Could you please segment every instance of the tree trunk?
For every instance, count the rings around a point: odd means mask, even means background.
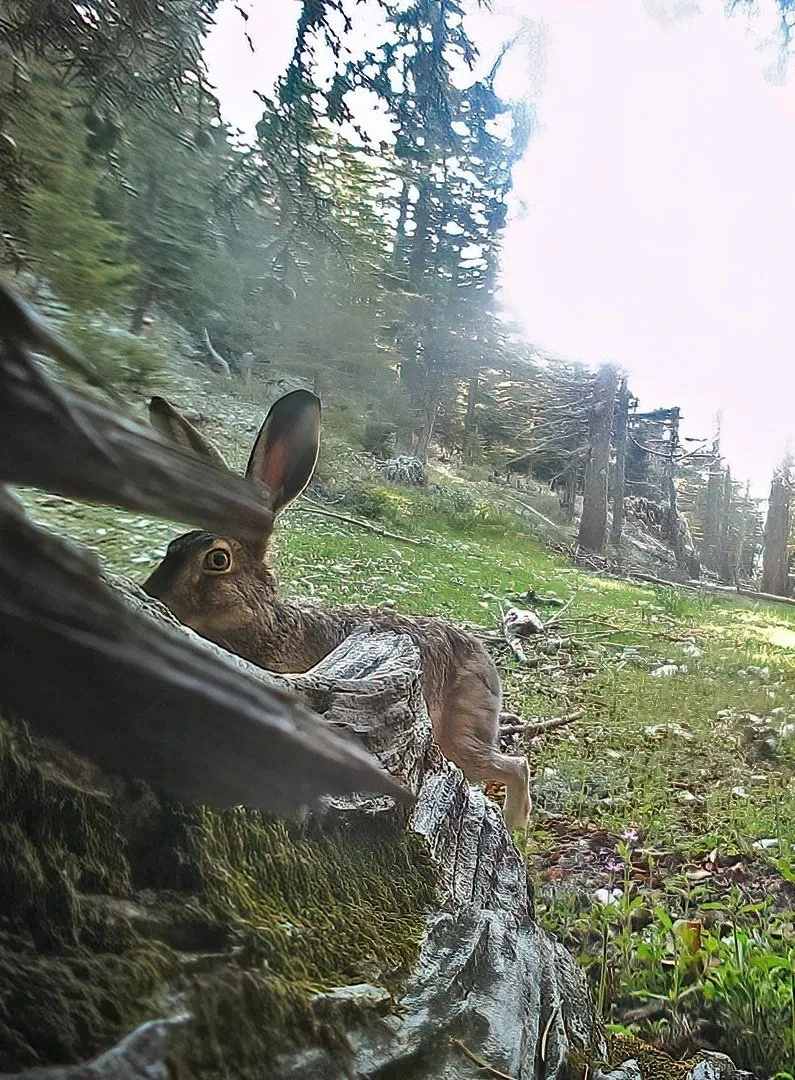
[[[420,420],[420,424],[415,436],[415,455],[423,464],[427,464],[430,445],[432,439],[440,405],[439,397],[434,389],[429,388],[426,393]]]
[[[589,455],[586,470],[583,509],[577,542],[584,548],[595,553],[602,553],[605,547],[607,523],[609,466],[613,414],[618,381],[617,370],[611,365],[603,365],[597,374],[594,387],[594,395],[589,434]]]
[[[477,427],[475,421],[477,398],[479,383],[479,370],[470,377],[468,384],[467,407],[465,422],[464,437],[464,448],[465,460],[471,464],[474,459],[477,445]]]
[[[701,554],[704,564],[712,570],[717,569],[721,514],[724,489],[723,470],[717,465],[710,470],[707,483],[704,531]]]
[[[130,331],[134,334],[140,334],[143,328],[143,321],[148,312],[156,294],[157,288],[156,282],[146,272],[139,285],[136,300],[131,316]],[[141,204],[140,211],[145,220],[152,222],[157,212],[160,200],[160,177],[154,166],[150,166],[148,173],[146,189]]]
[[[725,581],[731,584],[736,584],[737,579],[739,556],[739,535],[735,519],[733,491],[731,472],[727,468],[724,479],[722,505],[722,517],[720,531],[720,540],[717,564],[720,577]]]
[[[676,474],[676,452],[679,446],[679,427],[680,413],[679,408],[672,408],[671,412],[670,425],[670,449],[664,464],[662,486],[664,498],[667,504],[663,533],[663,538],[672,548],[678,569],[689,578],[700,578],[701,569],[686,520],[679,515],[675,480]]]
[[[763,566],[761,591],[780,596],[788,596],[788,547],[790,528],[790,486],[786,477],[777,473],[772,480],[764,532]]]
[[[239,809],[226,820],[208,810],[160,803],[155,792],[117,795],[118,786],[95,775],[80,804],[103,825],[109,847],[88,846],[90,896],[75,895],[67,912],[105,914],[81,945],[80,970],[94,971],[94,943],[108,919],[127,919],[125,943],[140,926],[151,949],[178,940],[173,968],[165,969],[152,1000],[179,1001],[186,1020],[145,1026],[96,1062],[90,1073],[94,1080],[135,1080],[168,1074],[162,1061],[169,1052],[175,1074],[199,1075],[208,1055],[230,1075],[243,1075],[240,1060],[255,1057],[262,1024],[261,994],[280,981],[281,956],[271,943],[284,937],[283,917],[299,951],[329,932],[329,912],[322,910],[323,927],[316,927],[312,889],[332,888],[334,948],[346,940],[350,882],[333,868],[333,858],[354,861],[363,850],[362,876],[379,886],[366,894],[384,915],[376,934],[418,918],[414,959],[391,998],[378,971],[349,985],[285,986],[288,993],[302,995],[299,1049],[284,1038],[277,1056],[258,1064],[270,1077],[302,1080],[416,1073],[446,1080],[476,1080],[482,1069],[462,1052],[457,1040],[504,1072],[531,1080],[563,1080],[571,1053],[603,1054],[604,1042],[584,976],[565,949],[533,922],[525,867],[494,804],[443,758],[435,745],[421,689],[418,650],[408,637],[361,628],[307,674],[273,676],[180,628],[161,607],[133,588],[124,593],[132,607],[214,656],[239,667],[241,679],[290,689],[332,727],[362,744],[417,796],[411,816],[388,798],[334,797],[295,834]],[[70,779],[41,768],[38,748],[23,773],[31,787],[15,795],[26,807],[34,837],[24,850],[29,864],[53,823],[36,818],[75,801]],[[197,899],[152,874],[145,898],[135,893],[128,877],[107,894],[102,867],[123,864],[133,839],[151,867],[168,867],[175,862],[174,844],[189,824],[192,847],[178,849],[191,861],[181,869]],[[200,919],[205,874],[216,892],[243,872],[246,887],[240,921],[226,925],[216,907],[214,936],[192,939],[186,911]],[[4,941],[24,939],[24,954],[38,958],[35,943],[66,904],[55,888],[4,922]],[[406,875],[406,863],[433,875],[436,904],[406,895],[396,911],[391,878]],[[33,995],[19,1045],[54,1061],[44,1017],[39,1028],[28,1015],[40,998]],[[69,1004],[87,1034],[81,1046],[102,1052],[77,996]],[[308,838],[323,875],[294,863],[302,837]],[[39,1080],[74,1080],[90,1074],[71,1067],[40,1070]],[[143,1010],[138,995],[136,1021],[164,1015],[155,1005]],[[10,827],[14,811],[7,799],[0,808],[0,827]],[[358,972],[365,955],[353,945],[347,969]],[[260,868],[257,853],[272,834],[276,841]],[[40,964],[60,962],[42,944]],[[171,997],[175,988],[196,987],[185,999]],[[68,880],[83,881],[80,856]],[[220,1023],[234,1005],[239,1012],[234,1024]],[[245,925],[245,946],[228,949]],[[290,912],[301,912],[300,926],[289,927]],[[254,911],[267,911],[269,919],[259,926]]]
[[[610,543],[616,547],[621,540],[624,518],[625,476],[628,429],[628,419],[630,395],[627,377],[623,376],[620,384],[617,405],[615,438],[616,458],[613,475],[612,496],[613,505]]]
[[[398,220],[396,224],[394,246],[392,254],[392,262],[394,266],[399,266],[403,259],[405,246],[405,227],[408,213],[409,199],[409,184],[405,179],[402,184],[398,210]]]
[[[411,248],[409,260],[409,279],[417,292],[421,292],[423,279],[429,263],[430,202],[428,190],[426,185],[423,181],[419,186],[419,197],[414,209],[414,220],[415,228],[411,241]]]
[[[576,501],[578,477],[578,471],[574,459],[570,459],[564,473],[561,501],[561,507],[567,521],[572,522],[574,517],[574,513]]]

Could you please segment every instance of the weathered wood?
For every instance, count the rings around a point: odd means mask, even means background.
[[[621,379],[618,392],[615,425],[615,439],[616,459],[613,473],[612,492],[612,515],[610,537],[611,545],[617,546],[621,540],[624,518],[625,477],[630,393],[627,378],[625,374]]]
[[[59,389],[23,350],[6,338],[0,345],[0,428],[5,436],[0,444],[0,482],[42,488],[65,497],[108,504],[183,522],[257,542],[271,526],[272,516],[263,486],[212,467],[194,455],[165,443],[155,432],[98,403]]]
[[[503,492],[502,495],[539,519],[549,526],[555,529],[561,529],[565,526],[555,522],[533,507],[523,500],[507,492]]]
[[[417,798],[407,826],[422,836],[438,864],[441,891],[439,908],[429,913],[420,957],[388,1017],[383,1017],[384,990],[364,986],[318,996],[317,1008],[325,1011],[350,998],[358,1005],[348,1025],[349,1052],[345,1061],[318,1044],[284,1055],[269,1067],[269,1076],[294,1080],[360,1078],[375,1076],[382,1069],[404,1069],[443,1080],[472,1080],[481,1074],[476,1064],[462,1057],[454,1038],[509,1075],[528,1080],[563,1078],[570,1049],[604,1048],[584,976],[563,947],[533,922],[525,866],[509,836],[498,808],[444,759],[436,747],[421,690],[418,650],[407,637],[373,631],[366,625],[309,672],[293,676],[256,675],[243,659],[227,658],[245,685],[259,677],[270,686],[288,688],[324,717],[327,727],[354,737],[392,773],[400,777]],[[352,823],[360,814],[390,830],[406,815],[390,798],[337,797],[323,799],[318,814]],[[124,603],[168,634],[192,640],[209,660],[224,652],[178,626],[164,610],[137,588],[125,588]],[[106,1080],[141,1080],[143,1069],[110,1070],[95,1063],[90,1072],[54,1069],[40,1072],[37,1080],[75,1080],[82,1076]],[[149,1075],[157,1077],[163,1048],[148,1061]]]
[[[292,512],[296,511],[325,517],[355,526],[392,540],[417,546],[425,546],[427,542],[425,541],[395,533],[378,527],[370,522],[328,510],[314,505],[306,505],[299,503],[290,507]]]
[[[688,583],[661,578],[657,576],[634,570],[629,570],[626,575],[632,580],[645,582],[656,586],[685,589],[698,591],[702,583],[699,581],[695,583]]]
[[[243,803],[281,812],[300,807],[326,793],[371,790],[400,795],[400,787],[358,748],[341,742],[284,688],[252,669],[244,673],[219,650],[213,659],[202,646],[150,619],[132,610],[102,580],[92,556],[33,525],[9,493],[0,487],[0,707],[27,720],[36,731],[63,740],[105,768],[135,775],[177,796],[222,807]]]
[[[118,1044],[92,1062],[85,1065],[26,1070],[23,1074],[3,1074],[2,1080],[81,1080],[174,1080],[174,1073],[166,1061],[170,1042],[176,1032],[185,1025],[187,1018],[181,1017],[165,1020],[153,1020],[141,1025]]]
[[[618,373],[613,365],[603,365],[597,374],[594,386],[594,397],[590,420],[588,461],[586,468],[583,508],[578,535],[578,544],[587,550],[598,554],[603,552],[605,546],[607,521],[609,462],[614,406],[618,382]]]
[[[113,397],[114,391],[82,356],[56,333],[48,327],[36,310],[0,279],[0,336],[10,344],[18,348],[28,348],[48,354],[66,368],[80,375],[88,384],[104,390]]]
[[[755,590],[747,589],[740,586],[723,585],[709,582],[691,580],[686,585],[690,587],[697,588],[729,598],[738,597],[786,605],[795,606],[795,598],[783,596]]]
[[[790,526],[790,489],[786,476],[776,473],[771,484],[767,515],[764,532],[762,591],[780,598],[786,597],[788,590],[788,546]]]
[[[210,366],[215,370],[229,378],[231,375],[231,371],[228,363],[224,357],[215,349],[211,341],[206,326],[203,330],[203,336],[208,355],[211,361]]]

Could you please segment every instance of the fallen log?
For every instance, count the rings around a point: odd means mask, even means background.
[[[674,588],[688,590],[697,590],[699,586],[689,583],[661,578],[655,575],[645,573],[639,571],[629,570],[627,576],[635,581],[641,581],[656,586],[666,588]]]
[[[691,580],[687,584],[692,587],[698,587],[703,590],[727,597],[737,597],[792,606],[795,606],[795,598],[779,596],[774,594],[748,589],[738,586],[722,585]]]
[[[526,502],[508,493],[504,492],[502,496],[517,504],[525,510],[541,520],[547,525],[558,530],[563,530],[567,526],[555,522],[533,507]]]

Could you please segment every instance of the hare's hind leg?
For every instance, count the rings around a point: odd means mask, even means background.
[[[526,826],[531,808],[531,800],[529,788],[529,770],[526,758],[501,754],[494,754],[494,761],[501,771],[500,779],[506,785],[506,798],[503,812],[506,825],[511,830],[522,829]]]
[[[531,809],[528,763],[525,758],[502,754],[499,749],[499,720],[501,705],[501,687],[498,673],[489,659],[488,667],[482,664],[460,672],[453,688],[448,689],[436,733],[437,741],[444,755],[459,766],[472,783],[490,781],[504,784],[506,788],[504,818],[508,829],[524,828]]]

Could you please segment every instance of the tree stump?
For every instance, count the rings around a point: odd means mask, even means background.
[[[418,650],[407,637],[362,627],[308,673],[274,676],[200,639],[134,586],[123,584],[125,601],[177,634],[189,636],[266,686],[289,687],[332,726],[364,746],[409,787],[417,799],[410,809],[387,796],[329,797],[290,832],[284,822],[242,808],[217,814],[203,808],[175,805],[140,785],[101,775],[96,768],[71,768],[68,759],[23,746],[0,761],[6,775],[13,766],[17,809],[33,831],[21,839],[28,865],[38,857],[65,878],[52,901],[47,889],[7,909],[0,972],[19,963],[19,986],[0,989],[10,1009],[27,1009],[20,1024],[0,1016],[0,1067],[43,1066],[22,1074],[32,1080],[164,1080],[176,1077],[284,1078],[290,1080],[338,1080],[386,1075],[462,1080],[484,1076],[484,1065],[516,1080],[562,1080],[576,1066],[605,1059],[606,1047],[584,976],[564,947],[534,923],[525,867],[494,804],[438,752],[421,692]],[[103,989],[104,968],[113,949],[126,960]],[[92,839],[84,851],[65,851],[80,833],[80,813]],[[70,829],[47,849],[48,830],[57,832],[62,817]],[[146,957],[132,989],[127,985],[140,952]],[[86,991],[79,982],[82,971],[94,980]],[[110,1015],[103,1034],[91,1024]],[[38,993],[40,966],[50,965]],[[361,919],[363,904],[376,929]]]
[[[402,971],[388,971],[382,959],[357,954],[356,935],[347,963],[352,975],[315,990],[288,988],[287,1030],[248,1047],[249,1030],[274,1021],[257,1015],[257,995],[240,986],[241,966],[247,980],[261,977],[263,960],[248,953],[265,950],[264,968],[276,963],[247,921],[230,935],[228,926],[186,926],[186,910],[205,912],[212,891],[192,865],[175,872],[172,890],[162,864],[174,859],[173,829],[205,822],[179,857],[211,861],[201,872],[215,880],[218,858],[224,875],[247,870],[246,889],[284,891],[280,858],[294,874],[290,853],[266,850],[261,868],[244,860],[263,828],[283,828],[256,811],[209,812],[170,804],[89,768],[78,777],[58,755],[27,761],[30,788],[49,783],[54,802],[79,785],[78,803],[96,799],[109,822],[108,844],[118,829],[120,851],[102,849],[102,862],[119,862],[125,852],[131,868],[103,896],[99,881],[88,891],[78,872],[68,897],[75,910],[113,921],[138,935],[163,963],[152,977],[148,1006],[136,1009],[138,1022],[172,1018],[176,1025],[148,1025],[109,1052],[107,1044],[94,1046],[94,1065],[36,1070],[37,1077],[130,1079],[165,1074],[166,1051],[198,1075],[254,1077],[365,1077],[388,1065],[407,1069],[402,1075],[467,1078],[483,1074],[466,1051],[523,1080],[561,1076],[570,1050],[585,1054],[603,1047],[585,979],[564,948],[532,922],[525,867],[506,830],[499,810],[437,751],[420,687],[419,652],[408,638],[364,627],[306,674],[273,676],[235,657],[230,660],[246,674],[274,687],[288,685],[332,726],[365,746],[417,796],[410,810],[387,796],[328,798],[295,830],[296,843],[329,844],[336,860],[362,847],[362,878],[375,883],[368,894],[402,925],[406,940],[396,940]],[[86,1057],[91,1038],[37,1040],[30,1022],[13,1050],[7,1031],[0,1032],[1,1065],[60,1064]],[[210,652],[224,652],[178,625],[167,611],[132,585],[123,588],[126,601],[178,634],[193,636]],[[73,948],[92,951],[91,936],[77,917],[70,924],[71,941],[49,944],[71,964]],[[55,938],[47,903],[24,909],[25,932]],[[250,1010],[232,1039],[222,1027],[210,1030],[229,992],[234,1010]],[[346,937],[349,911],[322,933]],[[360,881],[332,882],[342,904]],[[296,933],[295,949],[318,935],[309,924]],[[388,856],[381,871],[371,863],[381,852]],[[26,952],[25,964],[47,962]],[[307,906],[307,921],[323,914]],[[41,1031],[47,1031],[50,1017],[41,1017]]]
[[[386,480],[390,482],[407,486],[423,487],[427,485],[427,471],[425,466],[419,458],[408,454],[403,454],[385,461],[379,465],[379,470]]]

